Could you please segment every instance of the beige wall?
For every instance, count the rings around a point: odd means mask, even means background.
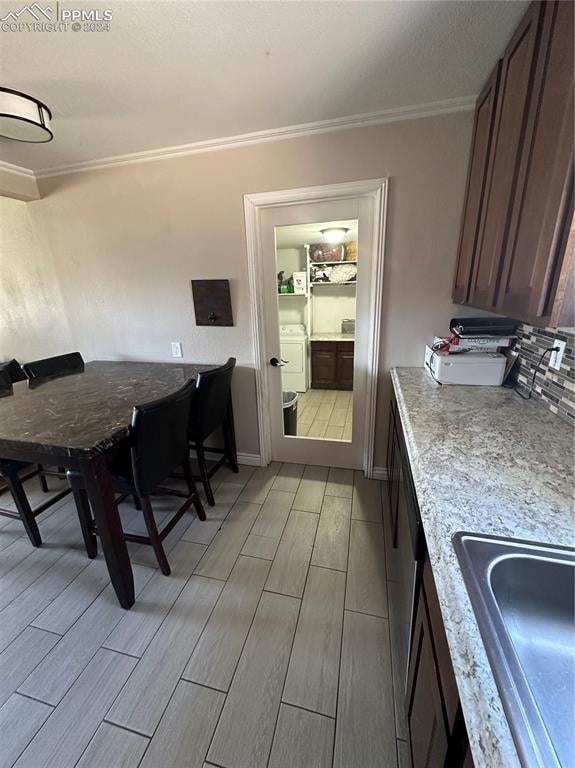
[[[47,265],[52,255],[65,303],[72,344],[88,358],[136,358],[170,360],[170,340],[181,340],[188,360],[221,361],[234,354],[240,367],[236,388],[239,451],[258,453],[250,312],[242,201],[243,194],[388,176],[390,180],[376,458],[376,465],[385,465],[385,438],[389,366],[421,364],[424,343],[434,331],[444,331],[454,310],[450,297],[473,115],[469,112],[287,140],[55,178],[41,182],[42,200],[27,204],[35,235],[45,244]],[[190,288],[190,278],[230,278],[235,328],[195,328]],[[29,329],[24,313],[12,331],[21,334],[21,348],[26,348]],[[29,280],[32,299],[39,285]],[[31,324],[38,312],[28,305]],[[0,300],[8,298],[2,285]],[[11,349],[19,348],[13,339]]]
[[[15,358],[23,361],[55,354],[70,347],[71,341],[66,312],[63,304],[59,281],[49,247],[40,241],[32,219],[30,206],[26,203],[0,196],[0,360]]]

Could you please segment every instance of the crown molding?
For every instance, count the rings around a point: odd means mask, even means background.
[[[36,176],[33,171],[23,167],[0,160],[0,197],[5,197],[27,202],[38,201],[41,197],[39,191]]]
[[[36,174],[31,170],[24,167],[13,164],[0,160],[0,171],[1,171],[18,176],[24,177],[35,180]]]
[[[35,174],[37,179],[41,179],[96,170],[173,158],[212,151],[221,150],[342,130],[433,116],[471,110],[475,107],[476,96],[467,96],[435,102],[367,113],[248,133],[227,137],[200,141],[146,151],[115,156],[38,170]]]

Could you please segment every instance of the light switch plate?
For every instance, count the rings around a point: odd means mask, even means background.
[[[173,358],[183,358],[182,343],[179,341],[172,341],[171,344],[171,352]]]
[[[558,348],[558,350],[551,352],[549,362],[549,367],[559,371],[565,350],[566,344],[565,340],[561,340],[555,339],[553,346]]]

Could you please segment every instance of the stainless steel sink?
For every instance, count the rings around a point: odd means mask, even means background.
[[[522,764],[526,766],[574,768],[575,759],[575,550],[509,539],[483,536],[469,533],[455,533],[453,541],[492,669]]]

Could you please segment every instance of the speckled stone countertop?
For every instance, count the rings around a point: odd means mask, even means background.
[[[20,458],[17,454],[18,449],[41,451],[54,456],[76,456],[89,457],[101,452],[128,434],[134,405],[146,403],[176,391],[200,372],[215,367],[207,364],[129,362],[125,361],[111,362],[95,361],[86,364],[84,372],[48,380],[31,389],[26,381],[15,384],[12,395],[0,399],[0,456]]]
[[[464,531],[511,537],[558,545],[575,546],[574,497],[574,430],[536,401],[523,401],[511,390],[499,387],[439,386],[423,368],[395,368],[391,373],[427,543],[472,752],[476,768],[513,768],[520,764],[451,539],[453,532]]]
[[[347,341],[354,342],[355,338],[354,334],[334,333],[317,333],[310,336],[310,341],[330,341],[328,342],[339,341],[343,342]]]

